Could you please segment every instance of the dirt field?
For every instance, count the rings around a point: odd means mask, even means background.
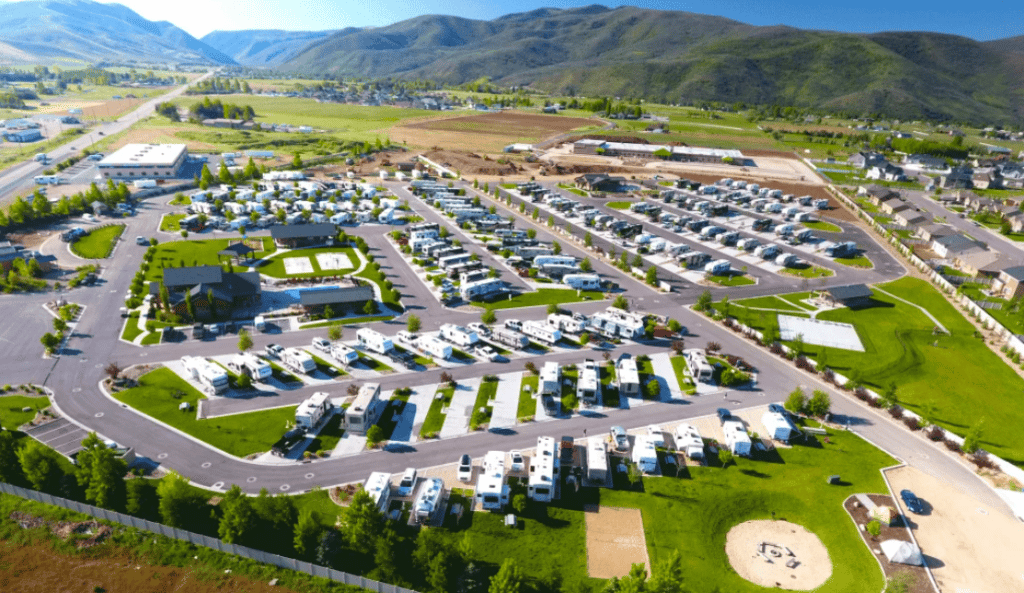
[[[0,546],[0,590],[9,593],[92,593],[103,590],[113,593],[141,591],[156,593],[213,593],[219,591],[231,591],[257,593],[287,593],[291,590],[240,577],[219,574],[204,574],[201,578],[190,569],[140,564],[125,552],[106,553],[102,552],[88,556],[67,556],[53,552],[47,544],[24,546],[3,542]]]
[[[430,120],[393,127],[390,134],[393,141],[406,142],[411,146],[455,148],[476,152],[498,153],[505,146],[511,143],[522,142],[535,143],[571,130],[601,123],[588,119],[505,111],[501,112]]]
[[[732,528],[727,535],[726,550],[730,563],[740,576],[747,580],[764,587],[776,587],[789,590],[812,590],[825,583],[832,574],[832,566],[827,550],[818,537],[799,525],[784,521],[759,520],[744,522]],[[765,561],[758,553],[762,542],[766,542],[787,548],[794,553],[793,557],[798,563],[793,569],[786,566],[789,557],[784,550],[775,550],[781,555],[775,556],[769,549],[764,553],[772,559],[771,563]]]
[[[1024,524],[987,506],[960,492],[956,487],[908,466],[886,472],[895,493],[908,488],[924,501],[926,514],[918,515],[907,513],[912,529],[942,591],[981,593],[1001,593],[1024,590]],[[906,509],[899,500],[901,511],[906,513]]]
[[[640,510],[608,507],[600,507],[597,512],[586,512],[588,567],[588,575],[593,578],[603,578],[622,577],[627,575],[633,564],[644,564],[649,574],[651,570],[643,528],[642,516]]]

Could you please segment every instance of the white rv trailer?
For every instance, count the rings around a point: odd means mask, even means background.
[[[684,351],[684,357],[691,375],[695,381],[704,382],[709,382],[713,379],[714,369],[708,362],[704,352],[698,349],[690,349]]]
[[[539,394],[542,396],[546,395],[559,396],[561,393],[561,376],[559,363],[552,361],[545,363],[541,370],[539,384]]]
[[[505,451],[491,451],[486,454],[477,484],[475,495],[477,500],[485,510],[494,511],[499,511],[509,502],[510,488],[505,480]]]
[[[331,356],[336,360],[346,366],[352,364],[358,360],[359,356],[357,352],[353,348],[341,343],[334,343],[331,348]]]
[[[566,285],[577,290],[587,290],[589,291],[601,289],[601,280],[599,274],[593,274],[581,273],[579,274],[567,274],[562,277],[562,282]]]
[[[311,355],[305,351],[297,348],[286,348],[281,355],[281,361],[289,369],[299,373],[309,374],[316,370],[316,365]]]
[[[370,496],[380,513],[386,513],[390,504],[392,484],[389,473],[383,472],[372,472],[366,482],[364,488]]]
[[[606,444],[602,439],[596,438],[589,438],[587,448],[587,479],[594,481],[605,482],[608,477],[608,467],[607,448]]]
[[[432,515],[438,510],[438,506],[441,502],[444,487],[443,482],[440,478],[428,478],[421,484],[413,505],[415,521],[419,523],[429,520]]]
[[[421,336],[416,342],[416,347],[425,354],[434,358],[446,360],[452,356],[453,352],[452,346],[432,336]]]
[[[751,441],[743,423],[738,419],[733,416],[722,422],[722,428],[724,436],[724,441],[728,449],[735,455],[745,457],[749,457],[751,453]]]
[[[585,321],[581,319],[576,319],[571,316],[558,313],[553,313],[548,315],[547,321],[548,325],[563,332],[571,334],[580,334],[585,328]]]
[[[476,333],[461,326],[453,324],[443,324],[440,328],[440,337],[460,347],[465,348],[471,347],[479,342],[479,338]]]
[[[359,344],[363,348],[379,354],[385,354],[394,348],[392,340],[379,332],[369,328],[362,328],[357,331],[356,337]]]
[[[555,482],[559,477],[559,459],[556,441],[553,437],[547,436],[538,437],[536,453],[530,460],[527,496],[531,499],[538,502],[550,502],[554,500],[555,488]]]
[[[640,380],[636,360],[631,357],[620,359],[617,364],[616,380],[620,396],[638,396],[640,392]]]
[[[704,459],[704,447],[702,438],[696,428],[689,424],[681,424],[676,427],[674,436],[675,440],[676,449],[685,453],[688,458],[693,459]]]
[[[656,446],[651,435],[638,435],[635,440],[632,452],[632,460],[643,472],[652,473],[657,471],[658,465]]]
[[[304,401],[296,408],[295,417],[296,426],[308,431],[312,430],[333,410],[333,406],[330,400],[328,392],[317,392]]]
[[[553,329],[543,322],[530,320],[522,323],[522,332],[528,336],[550,345],[554,345],[561,340],[562,336],[561,332],[557,329]]]
[[[601,386],[598,369],[595,363],[592,359],[586,359],[582,367],[579,371],[577,382],[577,395],[578,399],[586,404],[595,404],[599,401],[601,393]]]
[[[211,393],[217,394],[225,392],[229,386],[229,382],[227,372],[217,365],[208,361],[203,357],[184,356],[180,359],[186,371],[191,378],[203,386],[204,390]]]
[[[251,377],[254,381],[262,382],[268,380],[272,375],[273,371],[271,366],[266,362],[255,355],[250,353],[239,353],[234,356],[228,364],[229,369],[239,373],[244,373]]]

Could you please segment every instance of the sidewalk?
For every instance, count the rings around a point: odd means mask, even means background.
[[[515,426],[517,419],[519,396],[523,371],[500,375],[493,406],[492,418],[490,424],[490,428],[506,428]]]
[[[469,422],[482,379],[478,377],[459,382],[447,411],[445,421],[439,435],[441,439],[448,438],[465,434],[469,431]]]

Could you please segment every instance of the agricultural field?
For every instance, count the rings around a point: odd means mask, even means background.
[[[392,140],[415,146],[447,146],[487,152],[500,152],[504,146],[517,142],[535,143],[547,138],[574,130],[590,128],[600,124],[594,120],[560,115],[548,115],[520,112],[502,112],[437,119],[401,125],[393,130]]]

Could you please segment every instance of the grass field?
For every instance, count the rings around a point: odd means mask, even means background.
[[[444,387],[436,392],[443,397],[433,399],[419,434],[420,438],[426,438],[430,435],[435,435],[441,431],[447,414],[442,413],[442,409],[448,406],[451,402],[454,392],[454,388],[450,387]]]
[[[45,396],[38,397],[18,396],[11,396],[0,396],[0,427],[7,430],[14,430],[35,418],[37,411],[50,406],[49,399]],[[27,407],[33,410],[26,412],[21,410]]]
[[[530,417],[534,417],[536,410],[536,403],[533,396],[537,393],[539,377],[527,371],[522,377],[520,389],[520,393],[517,410],[517,418]]]
[[[733,301],[732,306],[748,308],[765,309],[771,309],[783,311],[803,311],[803,309],[777,296],[773,295],[772,296],[758,297]]]
[[[80,257],[90,259],[102,259],[108,257],[113,250],[115,243],[127,227],[123,223],[100,227],[90,232],[71,244],[72,251]]]
[[[843,230],[837,225],[823,221],[814,221],[812,222],[803,222],[801,223],[804,227],[823,232],[840,232]]]
[[[792,276],[804,278],[820,278],[833,276],[834,272],[831,270],[823,267],[815,266],[806,266],[798,268],[784,268],[780,270],[780,273]]]
[[[126,321],[126,323],[121,338],[129,342],[133,342],[144,330],[139,327],[139,320],[140,312],[136,311],[132,311]]]
[[[843,265],[852,267],[868,269],[873,267],[871,260],[865,255],[862,254],[852,258],[835,258],[834,261]]]
[[[722,286],[738,286],[751,285],[756,283],[756,281],[745,274],[737,273],[738,274],[722,275],[713,275],[708,277],[709,280]]]
[[[644,492],[600,489],[600,503],[606,506],[641,509],[647,546],[652,565],[656,566],[677,550],[682,560],[687,587],[695,591],[757,592],[766,590],[739,577],[732,569],[724,552],[726,534],[735,525],[750,520],[777,518],[802,525],[820,537],[827,549],[833,566],[833,574],[827,583],[815,590],[824,593],[866,593],[878,591],[882,585],[882,576],[871,553],[861,542],[857,530],[841,506],[844,499],[856,492],[887,492],[878,469],[894,464],[894,460],[853,434],[841,432],[830,434],[831,444],[799,445],[779,452],[777,462],[744,460],[729,468],[709,467],[687,468],[688,478],[649,478],[644,480]],[[843,485],[828,485],[825,479],[830,473],[843,476]]]
[[[611,201],[604,204],[606,207],[618,210],[628,210],[634,202],[626,201]]]
[[[497,381],[483,381],[480,386],[474,404],[469,426],[471,430],[476,430],[481,425],[489,423],[493,412],[493,404],[492,400],[496,394],[498,383]]]
[[[680,355],[671,357],[672,366],[675,372],[677,383],[680,390],[689,395],[696,393],[696,385],[693,383],[684,357]]]
[[[150,267],[145,276],[145,281],[157,281],[162,279],[162,268],[201,265],[223,265],[228,260],[218,258],[218,252],[223,250],[231,243],[239,242],[239,239],[220,239],[216,240],[200,240],[196,241],[188,240],[160,243],[156,247],[156,251]],[[259,258],[275,251],[273,240],[268,236],[261,239],[250,240],[262,240],[264,251],[254,253],[253,258]]]
[[[474,304],[478,305],[490,310],[494,310],[540,306],[545,306],[549,304],[561,304],[595,300],[600,300],[604,298],[604,293],[597,291],[584,291],[579,294],[573,289],[546,289],[539,289],[535,292],[520,293],[511,297],[488,303],[475,301]]]
[[[175,232],[181,230],[180,221],[187,215],[183,214],[166,214],[161,218],[160,229],[162,231]]]
[[[268,451],[290,426],[294,419],[295,406],[197,421],[195,409],[199,400],[205,398],[202,394],[168,368],[160,368],[142,376],[137,387],[113,394],[116,399],[148,415],[232,455],[242,457],[255,453]],[[179,411],[178,406],[184,402],[192,403],[192,412]]]
[[[265,264],[258,269],[260,273],[277,278],[298,278],[345,275],[350,273],[358,267],[360,261],[353,248],[345,247],[326,247],[322,248],[294,250],[268,258]],[[322,270],[316,257],[317,253],[339,253],[347,255],[353,267],[335,270]],[[300,258],[308,257],[313,269],[312,273],[294,274],[287,274],[285,270],[284,259],[289,258]]]
[[[341,422],[343,418],[343,413],[334,413],[307,449],[312,453],[316,453],[320,451],[332,451],[337,445],[345,431],[341,426]]]

